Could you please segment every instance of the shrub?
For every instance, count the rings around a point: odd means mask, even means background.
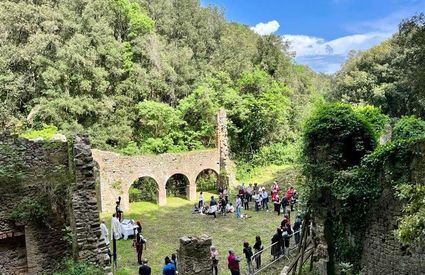
[[[99,267],[89,263],[82,261],[75,261],[71,259],[66,259],[63,264],[63,269],[60,271],[54,273],[54,275],[103,275],[104,271]]]
[[[406,116],[404,117],[403,117],[396,123],[394,127],[392,136],[393,140],[407,139],[414,138],[418,138],[425,137],[425,121],[424,121],[413,116]]]
[[[337,171],[344,170],[359,164],[363,156],[372,151],[376,145],[376,139],[372,127],[360,116],[356,114],[350,105],[336,103],[338,104],[327,104],[323,105],[313,113],[312,117],[306,122],[304,129],[304,133],[302,149],[305,172],[311,176],[326,179],[331,179],[333,174]]]
[[[382,134],[385,129],[385,125],[389,124],[391,119],[386,115],[381,112],[380,108],[369,105],[365,105],[363,106],[358,106],[354,108],[355,112],[366,121],[370,124],[372,128],[378,137]]]
[[[29,130],[20,136],[28,139],[42,138],[45,140],[50,140],[52,139],[54,135],[58,133],[58,128],[55,126],[51,125],[43,124],[43,128],[41,130],[37,130],[33,129]]]

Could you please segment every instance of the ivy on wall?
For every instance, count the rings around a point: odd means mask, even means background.
[[[411,169],[410,165],[413,159],[422,157],[418,145],[421,135],[416,133],[414,138],[399,138],[384,145],[376,146],[376,126],[371,126],[370,121],[385,121],[379,117],[375,119],[369,115],[375,112],[370,112],[367,120],[350,106],[343,104],[327,104],[320,107],[306,123],[303,142],[303,173],[306,177],[307,190],[309,205],[316,215],[325,220],[325,232],[328,241],[330,261],[328,268],[332,273],[336,272],[335,267],[350,264],[355,272],[359,271],[364,236],[367,228],[366,222],[371,210],[385,187],[404,189],[404,201],[413,201],[415,188],[411,181]],[[401,224],[396,233],[397,238],[404,243],[413,241],[405,236],[416,232],[420,236],[425,228],[422,218],[415,225],[411,225],[412,219],[412,212],[419,212],[420,206],[407,206],[406,212],[411,214],[401,219]],[[402,120],[394,127],[399,132],[404,133],[409,131],[404,126],[410,129],[412,124]],[[415,241],[420,237],[412,237]],[[415,125],[422,125],[414,121]],[[379,112],[374,114],[380,116]]]

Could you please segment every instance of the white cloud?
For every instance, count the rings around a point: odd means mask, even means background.
[[[327,41],[322,38],[302,35],[285,35],[282,37],[290,42],[290,50],[295,52],[297,57],[304,56],[327,55],[346,55],[352,50],[365,50],[377,44],[390,37],[392,33],[382,33],[372,33],[358,34],[350,35]]]
[[[371,32],[369,33],[348,35],[333,40],[327,41],[325,39],[317,37],[302,35],[284,35],[283,38],[290,42],[290,50],[296,53],[296,60],[300,63],[307,64],[316,71],[328,73],[333,73],[337,71],[348,55],[351,50],[365,50],[378,44],[391,36],[392,32]]]
[[[251,27],[251,31],[252,30],[258,34],[261,35],[267,35],[271,34],[275,32],[279,29],[280,25],[278,21],[274,20],[273,20],[266,23],[262,23],[262,22],[259,23],[253,27]]]

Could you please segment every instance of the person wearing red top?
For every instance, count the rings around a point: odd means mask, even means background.
[[[233,250],[229,250],[229,256],[227,257],[228,263],[228,267],[230,270],[232,275],[240,275],[240,271],[239,262],[240,261],[239,257],[236,256]]]
[[[286,195],[288,202],[290,202],[293,196],[294,189],[295,188],[291,186],[287,191]]]

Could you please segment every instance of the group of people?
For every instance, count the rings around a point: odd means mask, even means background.
[[[279,216],[282,212],[284,217],[280,225],[277,229],[271,240],[272,245],[271,252],[273,259],[277,259],[284,255],[287,250],[289,253],[289,241],[294,235],[295,244],[299,243],[300,239],[301,217],[297,216],[293,225],[290,219],[291,212],[298,198],[298,194],[294,187],[290,186],[286,192],[282,191],[277,182],[273,182],[269,195],[265,187],[261,187],[256,184],[250,184],[246,187],[244,183],[239,187],[235,202],[235,206],[229,202],[228,190],[225,187],[218,190],[218,200],[211,196],[209,204],[205,202],[203,192],[200,192],[198,204],[194,205],[192,213],[198,213],[202,215],[212,215],[215,219],[218,213],[225,215],[229,213],[235,213],[237,218],[242,218],[241,209],[249,210],[250,203],[254,202],[256,211],[263,210],[269,212],[269,197],[274,205],[274,210]],[[261,255],[264,248],[260,236],[256,235],[253,248],[248,242],[244,241],[242,250],[247,262],[247,270],[249,274],[255,269],[261,269]],[[143,251],[146,250],[146,240],[143,236],[141,223],[137,220],[136,224],[135,233],[133,244],[136,250],[137,260],[140,265],[139,272],[140,275],[151,275],[151,270],[146,259],[142,259]],[[115,241],[121,238],[121,233],[120,222],[122,219],[123,212],[120,206],[121,198],[119,197],[116,203],[116,209],[111,221],[111,238]],[[163,275],[170,275],[177,274],[177,259],[175,254],[164,258]],[[236,256],[235,250],[228,250],[227,263],[231,274],[240,274],[240,266],[239,268],[240,257]],[[212,274],[218,274],[218,251],[215,246],[211,246],[210,250],[210,254]],[[103,220],[101,226],[102,236],[109,248],[108,230]],[[116,254],[112,254],[111,257],[116,258]]]
[[[265,187],[261,187],[254,183],[247,186],[243,183],[239,188],[238,193],[236,196],[235,205],[229,202],[228,195],[228,190],[225,188],[219,188],[219,193],[218,202],[212,195],[209,204],[206,203],[204,197],[203,192],[200,192],[198,204],[194,204],[192,211],[192,214],[198,213],[202,215],[211,215],[215,218],[217,217],[217,213],[221,213],[221,215],[225,215],[229,213],[235,213],[237,218],[242,218],[241,209],[248,210],[251,202],[255,202],[255,211],[260,211],[261,209],[268,212],[269,210],[269,195]],[[271,189],[271,200],[274,205],[274,210],[279,215],[282,213],[287,214],[289,210],[286,208],[289,207],[292,212],[293,208],[297,201],[298,197],[296,189],[291,185],[285,193],[281,190],[277,182],[273,182]]]
[[[295,241],[295,245],[299,244],[301,236],[301,230],[302,220],[300,215],[297,215],[293,225],[292,225],[289,214],[284,214],[284,218],[279,226],[276,230],[276,232],[273,236],[271,240],[272,245],[271,250],[271,254],[274,260],[279,258],[287,252],[289,256],[290,239],[294,236]]]

